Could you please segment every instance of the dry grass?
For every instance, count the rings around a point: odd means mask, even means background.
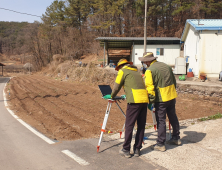
[[[48,76],[58,79],[70,81],[87,82],[91,84],[113,84],[115,80],[115,75],[114,73],[110,73],[109,71],[96,66],[95,62],[90,58],[89,62],[86,63],[87,60],[85,60],[85,67],[79,67],[79,65],[77,61],[66,60],[62,62],[61,58],[64,58],[60,55],[55,55],[57,56],[53,56],[53,60],[41,73]],[[68,74],[69,79],[66,79],[66,78]],[[97,60],[96,56],[94,60]]]

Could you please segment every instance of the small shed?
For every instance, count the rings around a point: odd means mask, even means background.
[[[3,75],[3,66],[7,66],[5,65],[1,63],[0,62],[0,66],[2,66],[2,77]]]
[[[112,56],[112,60],[118,61],[121,58],[126,58],[134,63],[134,65],[141,66],[141,62],[137,58],[143,56],[144,48],[144,38],[142,37],[97,37],[99,38],[95,39],[100,41],[100,46],[104,47],[104,61],[105,65],[108,65]],[[158,58],[157,60],[165,63],[171,66],[175,66],[175,59],[180,56],[180,38],[174,37],[147,37],[147,46],[146,51],[153,52],[154,56],[157,56]],[[110,55],[110,50],[123,50],[127,51],[127,55]],[[105,57],[108,62],[105,63]],[[107,51],[107,55],[105,55],[105,51]]]
[[[200,75],[204,75],[208,77],[218,77],[219,74],[222,69],[222,19],[190,19],[186,21],[186,22],[181,39],[181,43],[184,43],[184,55],[187,60],[188,65],[187,70],[192,70],[194,74],[195,77],[199,77]]]

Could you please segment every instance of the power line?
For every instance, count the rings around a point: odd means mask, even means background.
[[[24,13],[12,10],[4,8],[1,8],[0,6],[0,9],[11,11],[17,13],[27,15],[38,17],[42,17],[40,16],[34,15],[32,14]]]

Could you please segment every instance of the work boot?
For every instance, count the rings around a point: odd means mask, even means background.
[[[166,149],[165,145],[161,145],[161,146],[156,144],[154,145],[152,145],[151,148],[152,150],[161,151],[163,152],[167,150]]]
[[[178,139],[171,138],[170,140],[166,141],[167,144],[174,145],[181,145],[181,141],[182,140]]]
[[[125,158],[130,158],[131,157],[130,152],[130,151],[124,149],[120,149],[122,150],[119,150],[119,154],[122,156],[127,157]]]
[[[136,148],[134,148],[134,155],[135,157],[139,157],[140,155],[140,149]]]

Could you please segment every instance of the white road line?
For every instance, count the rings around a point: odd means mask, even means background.
[[[19,118],[17,115],[15,115],[13,111],[8,108],[8,106],[6,96],[4,90],[6,86],[7,83],[7,81],[3,90],[3,94],[4,102],[5,106],[9,113],[23,125],[36,135],[45,141],[49,144],[53,144],[56,142],[54,142],[42,134],[37,131],[29,125],[22,120],[20,119]]]
[[[71,151],[67,150],[63,150],[62,152],[68,156],[73,159],[78,163],[81,165],[89,165],[89,163],[84,160],[73,153]]]
[[[53,144],[56,142],[54,142],[45,136],[34,129],[29,125],[22,120],[21,119],[17,119],[18,121],[32,132],[39,137],[45,141],[49,144]]]

